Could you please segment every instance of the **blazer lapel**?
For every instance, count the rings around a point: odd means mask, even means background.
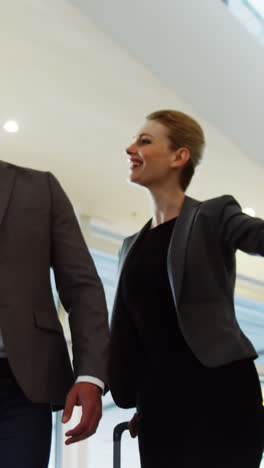
[[[119,290],[120,280],[124,265],[127,260],[133,251],[135,246],[137,242],[141,237],[145,231],[149,229],[150,225],[151,225],[152,219],[150,219],[144,226],[132,239],[130,243],[127,248],[122,248],[120,255],[119,265],[117,277],[117,283],[114,301],[113,307],[113,311],[112,318],[114,315],[114,313],[116,309],[117,303],[119,296]]]
[[[136,233],[133,239],[132,239],[130,244],[127,249],[121,252],[120,260],[119,265],[119,272],[118,279],[119,279],[125,262],[130,255],[134,248],[137,241],[142,236],[145,231],[149,229],[152,220],[150,219],[137,234]]]
[[[171,239],[168,250],[167,261],[168,276],[176,308],[179,301],[182,283],[184,268],[186,250],[188,242],[188,239],[195,216],[201,203],[198,201],[186,196],[180,213],[175,223]],[[120,258],[116,291],[113,308],[113,316],[117,306],[117,302],[119,295],[119,287],[121,275],[126,261],[133,252],[137,242],[146,230],[150,228],[152,219],[150,219],[142,229],[135,235],[130,244],[126,249],[122,249]]]
[[[14,183],[15,177],[15,172],[14,168],[6,163],[2,162],[0,162],[0,224],[2,223],[8,204],[10,198]]]
[[[185,261],[186,252],[190,231],[201,203],[198,201],[186,196],[180,213],[175,223],[168,250],[167,263],[168,275],[171,288],[176,309],[178,310],[178,306],[181,292]]]

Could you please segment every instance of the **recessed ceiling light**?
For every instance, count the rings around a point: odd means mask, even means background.
[[[14,133],[18,132],[19,128],[18,122],[11,120],[8,121],[7,120],[3,126],[3,127],[5,131],[10,133]]]
[[[256,215],[256,213],[254,209],[250,208],[245,208],[241,211],[244,211],[242,212],[250,216],[255,217]]]

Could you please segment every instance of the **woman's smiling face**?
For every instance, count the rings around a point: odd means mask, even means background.
[[[157,121],[152,120],[148,120],[138,133],[135,142],[130,145],[126,150],[128,156],[129,166],[129,180],[133,182],[148,188],[159,185],[171,172],[171,163],[175,154],[175,150],[172,150],[168,134],[168,129],[162,124]]]

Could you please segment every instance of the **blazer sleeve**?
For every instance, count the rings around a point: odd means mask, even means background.
[[[250,254],[255,254],[264,255],[264,221],[259,218],[252,217],[242,212],[240,205],[233,196],[224,196],[223,199],[224,203],[220,219],[220,227],[221,236],[226,244],[231,248],[235,250],[238,249]]]
[[[108,349],[109,341],[109,335],[107,311],[103,287],[96,270],[95,266],[82,235],[72,206],[67,196],[54,176],[48,172],[51,201],[51,264],[54,270],[56,285],[60,299],[66,311],[69,315],[69,322],[72,340],[73,364],[75,375],[90,375],[98,378],[106,383]]]

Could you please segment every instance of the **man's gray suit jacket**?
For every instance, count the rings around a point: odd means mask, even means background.
[[[180,214],[175,223],[167,255],[167,270],[179,325],[186,342],[194,354],[202,364],[208,367],[217,367],[243,358],[256,357],[256,351],[240,328],[235,316],[234,303],[234,290],[236,271],[235,253],[237,249],[248,253],[264,255],[264,221],[244,214],[233,196],[225,195],[220,197],[201,202],[186,196]],[[132,407],[136,405],[137,373],[140,361],[140,345],[137,341],[134,325],[127,315],[118,285],[113,311],[111,327],[110,363],[109,371],[110,385],[114,399],[120,407]],[[119,282],[126,263],[133,254],[143,232],[151,226],[149,221],[138,234],[125,239],[120,254]],[[171,362],[171,372],[177,376],[177,368]],[[144,294],[144,284],[142,284],[142,294]]]
[[[88,375],[96,377],[106,382],[106,377],[108,338],[108,326],[105,299],[102,285],[81,233],[70,202],[58,182],[52,174],[19,167],[1,161],[0,166],[0,325],[7,354],[13,372],[19,384],[28,398],[35,402],[48,402],[55,405],[63,405],[69,389],[78,375]],[[69,314],[69,320],[72,338],[74,375],[71,366],[66,343],[53,298],[50,280],[50,270],[51,266],[54,270],[57,289],[64,308]]]

